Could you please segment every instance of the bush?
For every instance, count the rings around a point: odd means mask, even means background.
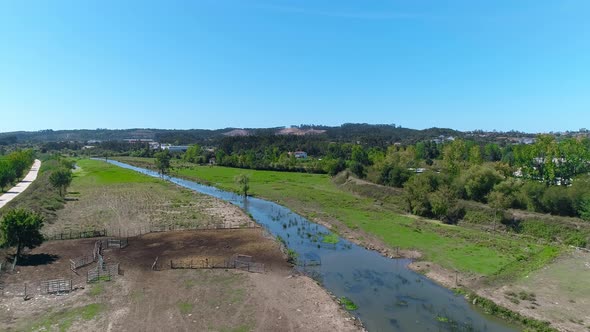
[[[401,166],[386,165],[382,170],[380,174],[379,183],[385,185],[400,188],[402,188],[405,183],[409,180],[412,175],[410,171],[405,168],[399,167]]]
[[[547,212],[557,215],[570,216],[575,216],[577,213],[575,205],[567,191],[567,187],[557,186],[552,186],[547,188],[543,195],[542,199],[543,209]]]
[[[463,218],[463,221],[470,223],[479,224],[492,224],[494,221],[494,215],[492,211],[472,210],[467,210]]]
[[[486,195],[491,192],[495,185],[502,181],[503,177],[499,172],[491,168],[483,166],[475,166],[471,168],[461,177],[466,196],[469,199],[481,202],[485,202]]]

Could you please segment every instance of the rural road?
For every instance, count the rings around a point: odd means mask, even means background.
[[[31,183],[36,179],[41,165],[41,160],[36,159],[31,169],[24,179],[15,186],[1,196],[0,197],[0,208],[1,208],[21,193],[26,190]]]

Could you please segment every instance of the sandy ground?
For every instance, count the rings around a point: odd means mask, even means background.
[[[79,269],[77,275],[69,270],[69,259],[90,253],[96,239],[90,239],[48,242],[30,252],[28,260],[13,274],[3,276],[5,288],[0,303],[0,330],[15,331],[43,326],[58,329],[68,311],[96,302],[104,308],[95,318],[74,317],[70,331],[100,330],[105,331],[300,331],[360,331],[353,318],[338,305],[331,296],[310,278],[294,275],[275,241],[264,237],[260,229],[242,229],[153,233],[130,239],[128,248],[105,250],[105,262],[119,262],[123,274],[112,281],[88,285],[85,280],[86,271],[94,265]],[[201,259],[205,257],[228,257],[237,253],[251,255],[255,261],[265,264],[265,273],[250,273],[238,270],[213,269],[170,269],[167,263],[170,259]],[[40,280],[71,277],[77,290],[65,296],[43,295],[35,290]],[[21,296],[24,283],[29,284],[30,299],[25,302]],[[150,269],[156,256],[161,263],[159,272]]]
[[[21,182],[19,182],[16,186],[12,188],[7,192],[0,196],[0,208],[1,208],[21,193],[27,189],[32,182],[36,179],[41,165],[41,160],[36,159],[31,169]]]

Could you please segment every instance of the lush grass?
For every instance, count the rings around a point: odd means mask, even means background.
[[[250,176],[251,193],[280,203],[309,218],[341,222],[352,229],[360,229],[376,236],[393,248],[416,249],[422,252],[425,259],[438,263],[447,268],[484,275],[493,275],[504,271],[505,267],[530,262],[547,262],[537,257],[554,257],[554,255],[544,255],[546,247],[520,239],[516,239],[498,234],[490,234],[477,230],[442,224],[401,215],[396,212],[396,208],[375,199],[356,195],[341,189],[326,175],[269,171],[258,171],[223,167],[193,166],[178,168],[174,171],[175,175],[205,183],[230,191],[239,191],[234,181],[235,175],[244,174]],[[525,271],[530,266],[537,268],[537,263],[524,266]],[[151,159],[142,159],[144,167]],[[134,160],[121,160],[134,163]]]
[[[80,169],[79,171],[74,173],[77,178],[78,176],[77,184],[82,186],[87,185],[125,184],[126,183],[157,183],[161,181],[158,179],[146,176],[134,171],[114,166],[105,162],[95,160],[84,159],[76,161]]]
[[[31,325],[31,327],[25,330],[32,330],[36,331],[40,330],[49,331],[67,331],[72,326],[75,321],[80,320],[90,321],[99,315],[105,308],[103,304],[94,303],[82,307],[70,309],[69,310],[50,313],[42,317]]]

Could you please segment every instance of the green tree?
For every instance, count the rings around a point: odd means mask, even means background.
[[[155,163],[156,167],[161,175],[166,175],[171,167],[171,159],[172,157],[169,151],[170,150],[164,150],[155,154]]]
[[[23,176],[25,171],[33,162],[33,154],[32,150],[20,150],[22,151],[17,151],[10,153],[7,157],[7,159],[11,165],[16,175],[16,178],[19,179]]]
[[[384,185],[402,188],[404,184],[412,175],[410,171],[405,168],[388,164],[383,167],[380,174],[379,182]]]
[[[469,163],[472,165],[478,165],[482,164],[483,160],[481,153],[481,148],[477,145],[475,145],[470,148],[469,153]]]
[[[588,194],[581,198],[581,200],[578,209],[578,213],[580,217],[581,218],[586,221],[590,221],[590,195]]]
[[[439,179],[436,175],[429,173],[424,173],[420,175],[411,177],[404,185],[404,200],[406,204],[406,209],[413,214],[423,216],[429,216],[431,213],[430,192],[431,193],[438,189],[439,183]]]
[[[244,197],[246,197],[248,193],[250,187],[249,186],[250,179],[248,175],[244,174],[240,174],[235,177],[235,181],[238,186],[239,186],[240,190]]]
[[[183,160],[193,163],[201,163],[202,161],[201,155],[202,151],[201,147],[199,145],[195,144],[196,145],[191,145],[187,150],[183,156]]]
[[[498,213],[502,213],[510,207],[511,202],[510,197],[502,192],[498,191],[493,191],[488,195],[487,199],[489,206],[493,209],[494,213],[494,229],[495,231],[498,218]]]
[[[463,217],[464,213],[463,209],[460,206],[455,192],[447,185],[442,185],[434,192],[430,194],[428,198],[430,203],[432,215],[447,224],[455,224],[459,219]]]
[[[465,163],[466,145],[464,141],[460,139],[456,139],[451,143],[444,146],[443,151],[443,159],[445,166],[447,170],[451,176],[455,176],[459,174],[461,170]]]
[[[51,185],[59,190],[60,196],[64,197],[67,189],[71,183],[72,179],[72,174],[71,170],[61,167],[51,173],[49,178]]]
[[[0,187],[1,191],[4,191],[4,188],[12,183],[16,178],[16,174],[14,170],[9,163],[4,161],[0,161]]]
[[[36,213],[25,209],[14,209],[7,212],[0,223],[0,245],[7,246],[16,246],[17,248],[16,254],[17,260],[20,256],[22,249],[26,247],[30,248],[34,248],[40,245],[43,241],[43,237],[40,231],[43,225],[43,217]]]
[[[467,198],[477,201],[484,202],[487,194],[493,189],[493,187],[503,179],[502,175],[492,168],[481,166],[472,166],[462,177],[464,184],[464,188]]]
[[[360,178],[365,178],[366,176],[366,171],[365,166],[361,163],[356,161],[352,161],[350,165],[350,171],[355,175]]]
[[[352,148],[351,160],[358,163],[362,165],[368,165],[369,163],[369,158],[368,153],[364,150],[362,146],[358,145],[354,145]]]

